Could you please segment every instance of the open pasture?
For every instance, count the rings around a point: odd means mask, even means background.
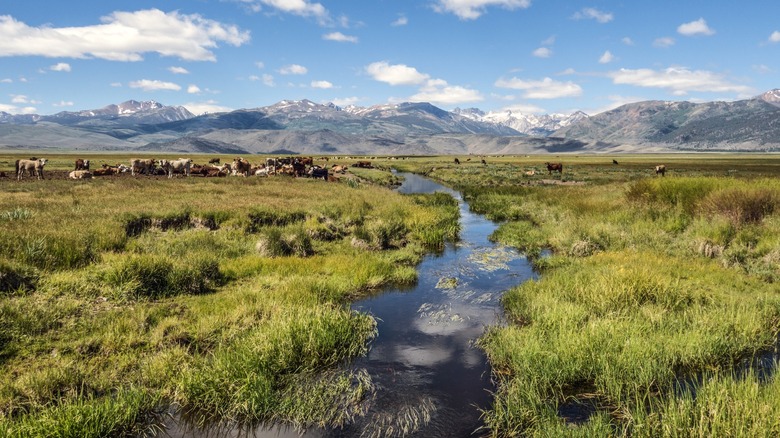
[[[349,301],[386,285],[415,282],[415,266],[423,255],[458,237],[457,206],[429,196],[404,196],[359,180],[349,183],[287,177],[168,178],[124,175],[83,180],[49,179],[44,180],[0,178],[0,436],[109,436],[151,434],[170,411],[179,410],[195,423],[273,421],[302,426],[343,423],[360,412],[360,402],[373,389],[369,378],[357,372],[337,371],[336,365],[365,351],[376,330],[374,318],[349,310]],[[70,171],[75,155],[49,156],[52,173]],[[125,163],[130,156],[80,156],[98,163]],[[0,156],[0,162],[13,163],[15,156]]]
[[[492,408],[485,412],[486,433],[493,436],[773,436],[780,434],[777,363],[780,316],[780,155],[698,155],[485,157],[486,163],[442,158],[422,158],[402,163],[461,189],[474,210],[503,223],[492,238],[527,252],[541,272],[540,278],[508,291],[503,299],[508,325],[491,328],[479,343],[488,354],[498,386]],[[563,173],[548,175],[544,162],[563,162]],[[666,176],[654,174],[657,163],[667,166]]]

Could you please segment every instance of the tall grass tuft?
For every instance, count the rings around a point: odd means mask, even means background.
[[[727,218],[734,226],[739,226],[759,222],[764,218],[772,214],[780,208],[780,191],[767,187],[745,188],[740,187],[721,190],[711,193],[702,200],[699,209],[702,215],[720,215]]]

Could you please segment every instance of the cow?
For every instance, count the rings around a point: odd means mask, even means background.
[[[274,171],[272,167],[269,167],[265,166],[263,167],[259,167],[254,169],[252,173],[253,175],[258,176],[262,176],[267,177],[271,175]]]
[[[95,169],[92,173],[93,177],[114,175],[119,172],[118,168],[116,167],[108,166],[103,164],[103,168]]]
[[[180,159],[170,161],[166,160],[160,160],[161,168],[167,172],[168,178],[172,178],[174,173],[183,173],[189,177],[193,160],[184,158],[178,158]]]
[[[218,158],[213,158],[208,161],[208,164],[220,164],[220,158],[216,157]]]
[[[16,161],[16,168],[17,180],[21,180],[22,177],[25,172],[28,172],[30,176],[35,175],[39,181],[40,180],[44,179],[43,169],[48,160],[44,158],[38,159],[28,159],[30,160],[22,159]]]
[[[86,160],[79,158],[75,160],[75,166],[74,170],[89,170],[90,162],[89,160]]]
[[[224,163],[221,167],[204,167],[205,174],[203,172],[204,177],[223,177],[227,176],[230,172],[230,166],[228,163]]]
[[[135,176],[136,172],[147,174],[152,174],[155,167],[155,159],[139,159],[131,159],[130,162],[131,175]]]
[[[347,170],[347,167],[348,166],[335,164],[331,166],[331,170],[333,174],[338,173],[345,174]]]
[[[528,170],[530,171],[525,171],[524,175],[530,177],[535,175],[536,174],[535,170]]]
[[[548,174],[552,174],[553,171],[557,171],[562,174],[562,171],[563,167],[562,163],[552,163],[546,162],[547,170],[548,170]]]
[[[619,164],[617,160],[613,159],[612,162],[614,165],[618,165]]]
[[[231,168],[233,175],[238,175],[240,174],[247,177],[251,168],[251,165],[248,160],[246,160],[240,157],[236,157],[233,161]]]
[[[454,158],[454,163],[458,165],[461,164],[459,159],[457,158],[458,157]]]
[[[72,179],[90,179],[92,178],[92,174],[90,171],[86,170],[74,170],[69,173],[69,178]]]
[[[371,161],[358,161],[352,165],[352,167],[363,168],[373,168],[372,164],[371,166]]]
[[[313,164],[313,158],[311,157],[303,157],[299,159],[298,159],[303,165],[308,166],[312,166]]]
[[[328,169],[326,168],[321,167],[317,166],[312,166],[308,171],[307,173],[309,177],[316,178],[321,178],[327,181],[328,179]]]
[[[487,163],[485,159],[481,159],[481,164],[486,165],[487,165]]]
[[[655,171],[656,175],[660,173],[663,178],[665,176],[666,168],[666,166],[662,164],[663,165],[658,165],[655,167]]]
[[[296,158],[293,162],[292,164],[293,168],[293,175],[296,177],[301,177],[305,175],[306,173],[306,165],[304,161],[304,160]]]

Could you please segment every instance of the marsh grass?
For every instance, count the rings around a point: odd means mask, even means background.
[[[428,175],[461,188],[474,211],[504,222],[490,238],[524,250],[542,275],[506,293],[502,301],[510,324],[491,328],[479,342],[488,355],[498,385],[492,407],[484,412],[485,434],[497,436],[776,436],[777,380],[774,365],[760,374],[744,370],[756,355],[775,349],[780,326],[780,295],[777,284],[780,273],[780,232],[777,208],[779,162],[776,157],[730,156],[616,157],[622,165],[609,167],[597,163],[610,157],[563,157],[565,173],[559,180],[584,183],[579,185],[549,184],[546,172],[525,178],[520,170],[536,168],[543,157],[487,157],[488,165],[442,165],[442,158],[420,158],[399,166],[424,169]],[[593,406],[583,422],[571,423],[560,414],[562,405]],[[648,165],[662,159],[671,170],[664,178],[654,176]]]
[[[349,301],[390,284],[415,282],[415,266],[427,250],[455,237],[451,229],[458,206],[439,197],[434,201],[403,196],[365,182],[354,187],[305,179],[199,178],[160,180],[143,177],[103,178],[80,184],[65,180],[0,181],[0,212],[16,212],[1,220],[0,247],[0,431],[15,436],[94,436],[143,435],[151,407],[173,404],[203,421],[278,421],[302,427],[343,424],[361,413],[361,402],[373,389],[366,374],[334,371],[337,365],[365,351],[376,330],[374,318],[348,310]],[[368,234],[377,246],[365,251],[350,244],[356,234]],[[70,168],[71,158],[54,159],[52,168]],[[414,230],[428,230],[424,240]],[[103,157],[111,163],[122,158]]]

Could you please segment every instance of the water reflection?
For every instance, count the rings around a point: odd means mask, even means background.
[[[349,437],[422,436],[461,437],[471,436],[481,425],[479,410],[490,407],[490,371],[483,353],[472,344],[483,333],[485,327],[497,323],[501,317],[499,300],[502,292],[534,276],[534,272],[527,260],[512,249],[491,243],[488,238],[497,225],[471,212],[459,193],[415,174],[401,174],[406,179],[398,190],[402,193],[430,193],[441,191],[451,194],[459,201],[461,220],[461,241],[447,245],[442,253],[425,257],[419,267],[419,279],[414,287],[389,291],[353,304],[353,309],[372,314],[378,319],[378,334],[367,357],[357,359],[350,367],[368,370],[377,390],[366,415],[344,428],[329,430],[310,430],[304,436]],[[289,437],[299,435],[294,431],[282,428],[257,428],[249,435],[230,434],[221,436]]]

